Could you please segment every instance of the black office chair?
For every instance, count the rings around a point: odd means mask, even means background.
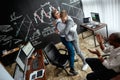
[[[69,74],[66,69],[68,63],[68,59],[67,50],[63,49],[59,49],[59,50],[55,47],[54,43],[50,42],[52,43],[50,43],[46,46],[45,47],[43,50],[44,54],[47,59],[45,60],[49,60],[50,63],[55,66],[59,68],[62,68],[64,71],[65,69],[65,71],[69,76]],[[65,54],[61,54],[60,51],[61,50],[65,52]]]

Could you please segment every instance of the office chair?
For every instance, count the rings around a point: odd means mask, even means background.
[[[58,68],[62,68],[64,71],[65,69],[65,71],[67,74],[68,76],[69,74],[66,69],[68,63],[68,59],[67,50],[63,49],[59,49],[59,51],[52,42],[50,43],[46,46],[45,47],[43,50],[46,60],[49,60],[50,63]],[[65,54],[61,54],[60,51],[61,50],[65,52]]]

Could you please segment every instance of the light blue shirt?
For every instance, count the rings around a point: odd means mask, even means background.
[[[64,30],[66,25],[63,23],[62,23],[61,19],[57,19],[56,22],[57,28],[59,32],[63,31]],[[65,37],[65,35],[60,33],[59,34],[61,37]]]

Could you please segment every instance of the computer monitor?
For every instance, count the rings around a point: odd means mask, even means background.
[[[99,13],[91,12],[91,15],[92,21],[96,22],[100,22]]]
[[[27,57],[23,50],[21,49],[20,48],[18,55],[16,59],[16,62],[22,70],[23,72],[25,69],[25,68],[27,61]]]
[[[16,61],[16,62],[20,67],[23,71],[25,71],[28,59],[32,54],[35,48],[34,48],[30,42],[29,42],[21,48],[20,49],[17,56]]]

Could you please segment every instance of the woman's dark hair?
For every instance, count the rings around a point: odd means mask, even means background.
[[[53,10],[51,14],[51,15],[55,20],[56,18],[55,16],[56,10]]]

